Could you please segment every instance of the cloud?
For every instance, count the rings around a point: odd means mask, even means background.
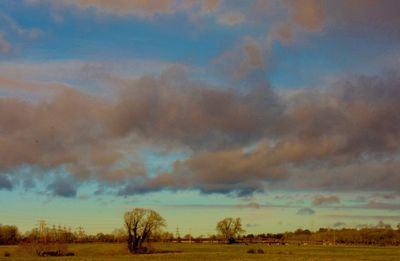
[[[339,165],[323,164],[319,167],[305,168],[300,168],[293,170],[292,179],[287,186],[289,188],[294,188],[304,190],[310,189],[311,188],[319,190],[338,191],[369,191],[374,190],[381,191],[385,190],[399,193],[398,189],[394,184],[399,181],[400,178],[396,170],[399,166],[400,162],[396,160],[382,160],[372,159],[361,163],[356,161],[350,164],[347,157],[346,162],[339,162]],[[352,159],[358,159],[356,157]]]
[[[9,90],[11,95],[17,95],[19,90],[21,92],[28,92],[32,94],[40,94],[44,95],[49,94],[53,94],[58,91],[65,89],[66,90],[71,88],[63,84],[55,83],[48,83],[50,84],[42,83],[37,83],[29,81],[22,80],[5,77],[0,75],[0,89],[4,91],[5,90]]]
[[[22,37],[33,40],[38,38],[42,32],[39,29],[35,28],[25,28],[20,25],[13,19],[9,16],[5,15],[4,14],[1,18],[4,20],[5,24],[12,32],[21,37]]]
[[[248,25],[251,29],[266,32],[264,36],[255,37],[254,34],[245,34],[230,47],[225,50],[215,59],[218,65],[224,65],[222,70],[229,77],[235,80],[248,80],[252,78],[254,73],[261,71],[265,74],[273,68],[274,64],[280,63],[279,56],[275,54],[277,44],[286,47],[299,44],[304,44],[304,37],[310,34],[330,34],[335,35],[341,32],[349,32],[360,37],[370,35],[391,41],[397,41],[400,35],[397,28],[400,23],[399,17],[394,10],[400,6],[398,1],[392,0],[384,1],[370,0],[364,1],[360,0],[342,1],[314,0],[289,0],[287,1],[248,1],[239,8],[234,5],[225,4],[215,16],[215,20],[221,25],[226,25],[230,26],[238,24]],[[252,39],[251,54],[247,43],[243,43],[243,39]],[[257,57],[257,61],[251,57]]]
[[[366,207],[368,208],[375,209],[395,210],[400,210],[400,204],[397,204],[387,203],[373,200],[368,202]]]
[[[263,110],[264,106],[271,106],[265,103],[270,98],[272,108],[276,107],[273,95],[267,87],[247,94],[239,94],[232,90],[216,89],[206,85],[189,81],[173,70],[158,77],[147,77],[129,82],[115,89],[117,93],[115,101],[65,86],[55,91],[54,95],[34,102],[17,97],[0,97],[0,122],[2,127],[0,139],[2,160],[0,170],[5,171],[15,169],[22,165],[34,165],[48,170],[62,166],[79,179],[93,179],[103,182],[121,182],[128,179],[146,176],[142,163],[126,158],[133,157],[142,144],[158,140],[157,146],[167,146],[174,143],[181,148],[187,146],[194,150],[202,148],[223,147],[229,144],[247,142],[263,135],[258,128],[260,119],[275,119],[274,111]],[[38,91],[37,84],[5,79],[2,86],[18,87],[23,90]],[[187,85],[193,85],[187,90]]]
[[[270,47],[266,46],[258,40],[250,37],[246,37],[232,48],[227,50],[214,60],[214,62],[218,67],[220,71],[227,75],[232,79],[236,81],[238,80],[249,79],[255,72],[259,72],[263,73],[271,66],[269,58],[269,53]]]
[[[338,228],[338,227],[342,227],[346,226],[346,223],[342,222],[337,222],[333,224],[333,227]]]
[[[88,91],[100,92],[112,94],[113,90],[112,86],[116,86],[118,81],[122,82],[126,79],[136,79],[143,75],[158,75],[175,64],[157,60],[137,59],[120,59],[116,60],[76,60],[21,62],[5,61],[0,64],[0,88],[19,89],[45,89],[49,91],[57,85],[62,86],[58,82],[75,84],[79,83],[81,89]]]
[[[260,224],[256,224],[254,223],[255,224],[248,223],[244,226],[247,228],[248,228],[258,227],[259,225]]]
[[[54,90],[54,94],[34,101],[14,95],[0,97],[0,142],[1,172],[6,173],[24,165],[36,166],[44,171],[62,167],[77,180],[93,180],[102,185],[116,187],[120,195],[126,195],[164,190],[198,190],[204,193],[234,194],[244,196],[270,189],[353,191],[375,190],[398,194],[399,170],[400,119],[396,113],[400,108],[400,78],[396,72],[373,77],[359,76],[340,81],[329,88],[317,90],[298,90],[290,94],[275,91],[267,85],[247,89],[223,88],[188,79],[181,67],[173,67],[157,76],[145,76],[135,80],[120,78],[108,80],[114,95],[109,98],[66,86]],[[141,150],[148,147],[163,150],[184,151],[187,157],[176,160],[169,170],[150,175],[139,156]],[[35,92],[37,83],[10,80],[3,77],[0,86],[12,85]],[[338,202],[338,198],[315,199],[316,205]]]
[[[335,204],[339,204],[340,202],[340,198],[336,196],[315,196],[312,203],[314,207],[315,206],[325,206]]]
[[[165,173],[146,181],[139,191],[166,189],[185,189],[196,188],[206,193],[216,192],[225,193],[235,191],[240,195],[262,190],[266,187],[279,187],[289,189],[329,189],[335,191],[354,189],[366,190],[370,189],[399,191],[393,184],[397,184],[400,178],[396,171],[399,162],[395,159],[390,159],[391,155],[396,155],[399,142],[398,117],[393,114],[398,106],[397,99],[400,94],[397,85],[399,80],[396,74],[378,78],[362,77],[341,82],[331,88],[324,90],[310,92],[306,90],[290,98],[284,106],[284,113],[279,114],[279,120],[265,126],[257,125],[257,127],[264,128],[264,141],[259,141],[250,151],[243,147],[222,149],[197,153],[188,159],[175,162],[172,173]],[[124,192],[135,193],[134,186]],[[268,137],[275,137],[274,142],[268,142]],[[337,202],[337,198],[327,198],[332,202]]]
[[[105,180],[120,179],[125,174],[119,172],[122,166],[113,166],[113,163],[123,158],[116,147],[111,146],[112,138],[104,129],[107,112],[111,105],[106,103],[100,98],[96,98],[88,94],[69,88],[59,92],[52,97],[42,100],[38,100],[37,103],[13,97],[0,97],[0,112],[1,133],[0,138],[2,162],[0,166],[1,172],[11,171],[21,166],[35,166],[41,169],[40,173],[45,173],[49,170],[56,168],[63,167],[76,177],[82,179],[94,178],[98,181]],[[135,169],[130,168],[130,175]],[[108,175],[112,174],[112,178]]]
[[[25,28],[20,25],[14,20],[9,16],[0,13],[0,29],[1,27],[0,36],[0,53],[7,54],[12,54],[17,50],[21,49],[22,42],[26,43],[24,42],[35,40],[40,36],[41,32],[38,28]]]
[[[263,206],[256,202],[250,202],[246,204],[239,204],[235,206],[238,208],[251,208],[258,209],[262,207]]]
[[[296,213],[296,215],[304,216],[308,216],[316,214],[315,213],[315,211],[313,209],[309,208],[303,208],[299,209]]]
[[[11,44],[7,39],[3,32],[0,31],[0,52],[2,53],[6,53],[4,54],[10,53],[12,49]]]
[[[174,165],[172,173],[161,174],[153,179],[147,181],[146,188],[150,190],[159,190],[167,188],[174,189],[187,189],[196,188],[205,193],[226,193],[235,192],[241,196],[249,195],[256,191],[263,191],[264,187],[261,181],[273,181],[285,178],[285,173],[279,166],[273,167],[274,159],[266,160],[268,154],[263,146],[249,154],[240,149],[203,153],[196,155],[185,161],[177,161]],[[125,190],[125,193],[135,193],[138,188],[132,187],[131,190]]]
[[[70,179],[66,178],[57,177],[55,181],[48,185],[47,189],[48,189],[53,196],[58,196],[68,198],[75,198],[77,194],[76,184]]]
[[[324,22],[323,1],[319,0],[293,0],[289,1],[288,0],[289,6],[290,19],[294,23],[302,29],[306,31],[313,32],[322,30]]]
[[[33,4],[40,4],[44,3],[49,5],[56,9],[59,9],[64,6],[73,6],[82,10],[93,9],[100,13],[112,15],[131,15],[146,19],[150,19],[160,15],[174,15],[180,12],[184,12],[190,15],[206,15],[213,12],[218,9],[222,2],[222,0],[201,0],[197,1],[187,0],[183,1],[179,0],[164,0],[160,1],[156,0],[116,0],[112,1],[100,0],[58,0],[54,1],[44,0],[27,0],[28,3]]]
[[[400,216],[396,215],[391,216],[387,215],[386,216],[384,215],[329,215],[326,217],[329,217],[335,219],[345,219],[364,220],[370,219],[377,220],[383,220],[400,221]]]
[[[128,14],[130,13],[141,16],[153,16],[157,14],[171,14],[173,11],[173,4],[177,1],[173,0],[163,0],[165,1],[149,0],[145,1],[141,0],[131,0],[129,1],[123,0],[107,1],[101,0],[78,0],[69,2],[76,4],[81,8],[88,8],[92,7],[97,8],[103,11],[121,14]]]
[[[243,14],[239,13],[230,12],[222,15],[218,18],[218,22],[225,25],[233,26],[238,25],[244,22],[245,18]]]
[[[365,228],[369,228],[384,229],[391,229],[391,225],[389,224],[384,223],[382,220],[378,220],[380,221],[375,225],[369,224],[362,224],[356,225],[356,228],[361,228],[361,229]]]
[[[202,13],[209,13],[214,11],[220,7],[220,6],[223,2],[223,0],[203,0],[201,3],[201,9]]]
[[[103,14],[122,16],[131,15],[146,19],[152,19],[161,15],[177,15],[183,13],[192,18],[204,17],[207,19],[211,18],[221,25],[229,25],[246,22],[254,26],[255,20],[258,26],[266,28],[286,24],[294,34],[299,33],[319,32],[341,28],[357,33],[367,30],[377,33],[388,32],[395,34],[400,21],[396,11],[400,4],[395,0],[380,1],[376,0],[341,0],[337,1],[321,0],[303,0],[269,1],[264,0],[235,2],[219,0],[165,0],[161,1],[153,0],[116,0],[112,1],[100,0],[24,0],[30,4],[46,4],[57,10],[70,6],[74,7],[78,10],[84,10],[93,9]],[[189,19],[193,22],[199,19]]]
[[[305,0],[293,1],[285,1],[289,15],[287,22],[291,23],[296,30],[308,32],[319,32],[329,30],[344,29],[352,31],[354,33],[366,32],[384,35],[390,34],[400,36],[396,32],[396,28],[400,22],[399,18],[394,10],[399,6],[398,1],[392,0],[384,1],[370,0],[364,1],[360,0],[340,1],[318,0]]]
[[[376,34],[387,35],[392,35],[397,37],[400,35],[396,32],[396,28],[400,23],[400,19],[394,10],[400,6],[398,1],[392,0],[383,1],[371,0],[367,1],[355,0],[349,1],[339,1],[336,3],[329,1],[324,1],[324,7],[326,15],[326,23],[335,28],[345,28],[348,30],[363,32],[367,32]]]
[[[118,135],[124,135],[128,133],[138,131],[144,137],[183,144],[193,149],[204,148],[212,149],[247,142],[263,135],[264,130],[263,126],[275,120],[281,109],[279,103],[270,88],[266,86],[244,93],[218,88],[213,88],[204,84],[189,81],[179,73],[174,76],[176,72],[170,71],[160,77],[144,77],[131,86],[124,89],[121,93],[119,102],[115,108],[111,126]]]
[[[4,189],[9,190],[10,190],[14,187],[13,186],[11,182],[6,176],[2,175],[0,175],[0,190]]]

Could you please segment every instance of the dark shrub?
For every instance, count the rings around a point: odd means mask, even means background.
[[[256,252],[256,250],[252,248],[252,249],[247,250],[247,253],[251,254],[255,254]]]
[[[142,248],[138,248],[134,250],[134,253],[137,254],[147,254],[151,253],[151,250],[149,248],[145,247],[140,247]]]
[[[11,256],[11,252],[10,254],[7,250],[4,254],[4,257],[10,257]]]
[[[232,237],[228,239],[228,244],[233,244],[237,243],[236,239]]]
[[[257,249],[257,253],[260,254],[264,254],[264,250],[262,249]]]

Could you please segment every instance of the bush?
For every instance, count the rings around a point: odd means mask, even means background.
[[[134,253],[137,254],[149,254],[153,252],[150,248],[144,247],[140,247],[142,248],[138,248],[134,250]]]
[[[247,253],[251,254],[255,254],[256,252],[256,250],[254,249],[251,249],[247,250]]]
[[[4,257],[10,257],[11,255],[11,253],[7,251],[4,253]]]
[[[250,248],[252,249],[247,250],[247,253],[252,254],[263,254],[265,253],[263,249],[256,249]]]
[[[74,253],[68,251],[68,247],[67,244],[57,243],[59,244],[56,243],[52,244],[38,244],[33,246],[37,255],[40,256],[74,256]]]

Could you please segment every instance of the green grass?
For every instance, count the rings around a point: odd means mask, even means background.
[[[388,261],[400,261],[400,247],[375,247],[357,246],[353,247],[337,246],[267,246],[259,244],[243,245],[196,244],[158,243],[151,246],[160,250],[173,251],[181,251],[181,253],[151,254],[149,255],[132,255],[128,253],[125,244],[110,244],[94,243],[92,244],[70,244],[68,247],[69,251],[75,252],[76,257],[38,257],[33,253],[33,249],[28,247],[8,246],[4,246],[0,247],[0,260],[50,260],[57,260],[61,261],[70,260],[78,261],[87,260],[103,260],[108,261],[117,260],[153,260],[157,261],[180,260],[198,261],[203,260],[258,260],[281,261]],[[257,249],[260,248],[264,250],[266,254],[246,254],[247,250],[251,248]],[[6,251],[10,253],[11,257],[3,257]]]

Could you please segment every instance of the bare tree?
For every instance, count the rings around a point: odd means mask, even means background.
[[[216,229],[221,235],[225,237],[229,244],[236,242],[236,237],[245,232],[246,231],[242,228],[241,219],[239,218],[225,218],[217,223]]]
[[[138,208],[134,208],[133,210],[125,213],[124,218],[125,226],[127,230],[128,238],[128,248],[130,252],[138,252],[142,247],[142,243],[151,237],[152,233],[165,226],[165,222],[164,218],[159,215],[156,211],[150,209]]]

